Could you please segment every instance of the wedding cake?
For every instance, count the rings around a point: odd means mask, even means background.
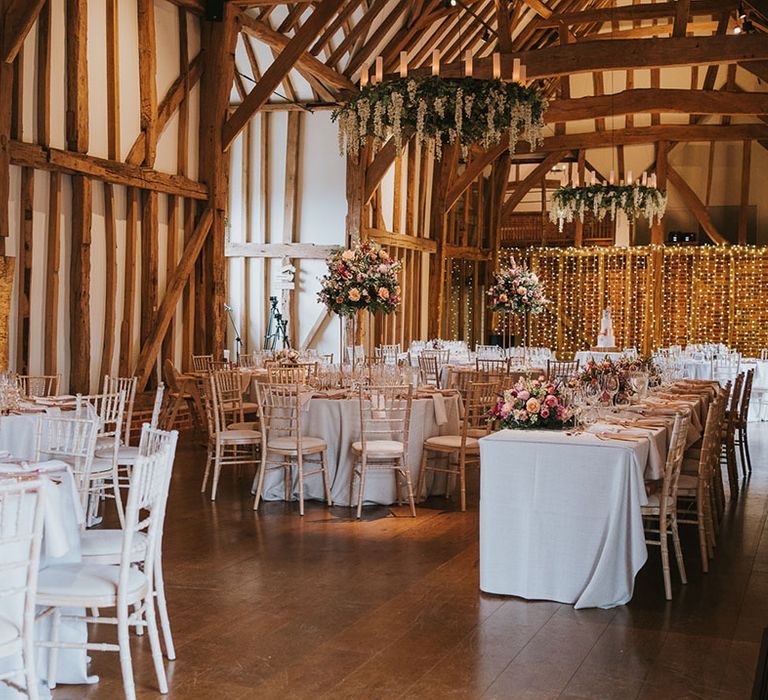
[[[615,348],[615,339],[613,329],[611,306],[608,306],[603,312],[601,322],[600,332],[597,338],[597,347],[604,350]]]

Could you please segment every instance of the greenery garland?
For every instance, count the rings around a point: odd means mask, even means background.
[[[431,153],[440,159],[443,144],[459,141],[465,157],[470,144],[477,144],[486,149],[499,143],[504,131],[508,130],[511,152],[519,140],[527,141],[534,150],[542,142],[543,116],[548,101],[537,88],[516,83],[470,78],[444,78],[433,76],[422,78],[402,78],[366,86],[347,103],[333,112],[332,118],[339,121],[339,152],[356,154],[369,136],[374,140],[374,149],[392,136],[399,152],[405,135],[415,134],[419,143],[426,143]]]
[[[653,219],[660,220],[664,215],[667,204],[667,194],[654,187],[640,184],[624,185],[597,184],[583,187],[568,185],[562,186],[553,192],[550,213],[551,222],[559,224],[559,231],[563,230],[564,222],[572,222],[577,215],[583,223],[585,212],[591,212],[600,221],[609,213],[611,218],[615,218],[617,210],[623,211],[629,220],[643,216],[651,223]]]

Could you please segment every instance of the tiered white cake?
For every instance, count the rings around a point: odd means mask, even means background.
[[[609,305],[603,312],[600,331],[597,340],[597,348],[615,348],[615,342],[611,312],[611,308]]]

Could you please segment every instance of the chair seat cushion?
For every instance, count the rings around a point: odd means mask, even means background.
[[[297,439],[294,437],[282,437],[280,438],[273,438],[268,441],[268,448],[274,450],[297,452]],[[302,453],[317,452],[327,449],[327,444],[323,439],[309,436],[302,436]]]
[[[231,430],[227,429],[218,433],[218,437],[225,442],[234,441],[251,442],[260,440],[260,433],[254,430],[242,429]]]
[[[252,431],[258,431],[258,423],[245,421],[246,422],[235,422],[227,425],[227,431],[237,431],[241,430]]]
[[[366,441],[366,451],[368,457],[377,458],[390,458],[402,455],[404,451],[404,447],[403,442],[386,440],[372,440]],[[352,450],[361,454],[363,450],[362,441],[352,442]]]
[[[661,494],[655,493],[648,496],[648,504],[642,507],[643,512],[646,512],[646,510],[654,510],[658,511],[660,507],[661,501]],[[671,508],[674,505],[672,497],[667,496],[667,506]]]
[[[678,490],[687,492],[692,491],[696,491],[698,484],[698,476],[689,474],[681,474],[679,478],[678,485]]]
[[[139,448],[136,446],[121,446],[118,451],[118,464],[123,465],[134,465],[139,455]],[[97,449],[95,453],[95,457],[107,460],[111,465],[111,460],[113,452],[112,448],[107,448]]]
[[[258,403],[254,402],[243,401],[242,406],[243,412],[247,414],[256,413],[258,410]]]
[[[21,632],[17,626],[3,616],[0,616],[0,648],[12,642],[21,638]]]
[[[102,561],[98,563],[119,563],[122,550],[123,534],[122,529],[91,529],[82,533],[80,541],[81,547],[81,553],[84,560],[97,557]],[[132,551],[135,555],[137,560],[143,557],[146,544],[146,535],[143,531],[134,536],[132,544]]]
[[[106,478],[111,477],[113,466],[112,457],[105,457],[95,456],[92,463],[91,472],[91,479],[98,478]]]
[[[38,581],[36,602],[40,605],[70,607],[115,607],[117,600],[117,594],[120,575],[120,567],[116,565],[92,565],[79,563],[50,566],[40,571]],[[146,576],[136,568],[131,567],[128,573],[127,601],[130,605],[145,596],[148,584]]]
[[[424,446],[428,448],[455,449],[460,449],[462,444],[462,436],[458,435],[446,435],[444,436],[437,436],[429,438],[425,441]],[[477,439],[472,437],[466,437],[466,446],[467,450],[475,451],[479,451],[479,443]]]

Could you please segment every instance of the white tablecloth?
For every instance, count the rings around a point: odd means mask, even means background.
[[[611,607],[624,604],[632,598],[635,576],[648,558],[640,508],[647,503],[643,475],[648,458],[649,442],[603,441],[586,434],[568,438],[562,431],[504,431],[481,439],[480,554],[480,587],[484,592],[574,604],[576,608]]]
[[[70,563],[80,561],[80,527],[84,519],[71,473],[64,463],[51,463],[47,474],[55,476],[59,484],[44,476],[44,534],[40,565],[41,569],[54,564]],[[87,651],[75,649],[59,649],[57,682],[67,684],[91,683],[98,679],[87,675]],[[63,641],[83,643],[87,640],[87,626],[83,623],[65,620],[61,622],[60,637]],[[0,613],[20,625],[23,612],[20,598],[0,599]],[[49,697],[50,693],[42,682],[47,676],[47,650],[36,646],[35,651],[39,678],[41,682],[40,692],[42,697]],[[49,639],[50,616],[49,617],[37,622],[35,632],[37,639]],[[5,699],[27,697],[0,682],[0,699]],[[1,428],[10,418],[28,418],[28,416],[11,416],[0,419],[0,435],[4,432]],[[4,667],[8,660],[0,660],[0,671]],[[13,421],[23,425],[24,421]]]
[[[349,487],[353,466],[352,443],[360,439],[360,416],[358,399],[344,400],[312,399],[302,417],[302,434],[324,439],[328,445],[327,453],[331,493],[335,505],[349,506]],[[440,426],[436,418],[435,403],[432,399],[415,399],[412,404],[408,462],[415,490],[419,471],[423,444],[427,438],[439,435],[458,434],[459,426],[459,406],[457,397],[440,397],[436,401],[443,401],[445,408],[445,422]],[[396,501],[394,476],[388,471],[370,470],[366,476],[365,499],[367,503],[391,504]],[[265,500],[284,500],[283,473],[281,469],[267,472],[265,479],[263,496]],[[305,479],[305,499],[325,500],[321,474]],[[445,477],[427,482],[428,493],[437,494],[445,492]],[[294,466],[293,475],[292,500],[298,500],[298,480]]]
[[[35,455],[36,425],[41,414],[29,414],[0,416],[0,450],[7,451],[17,458],[27,460],[34,459]]]

